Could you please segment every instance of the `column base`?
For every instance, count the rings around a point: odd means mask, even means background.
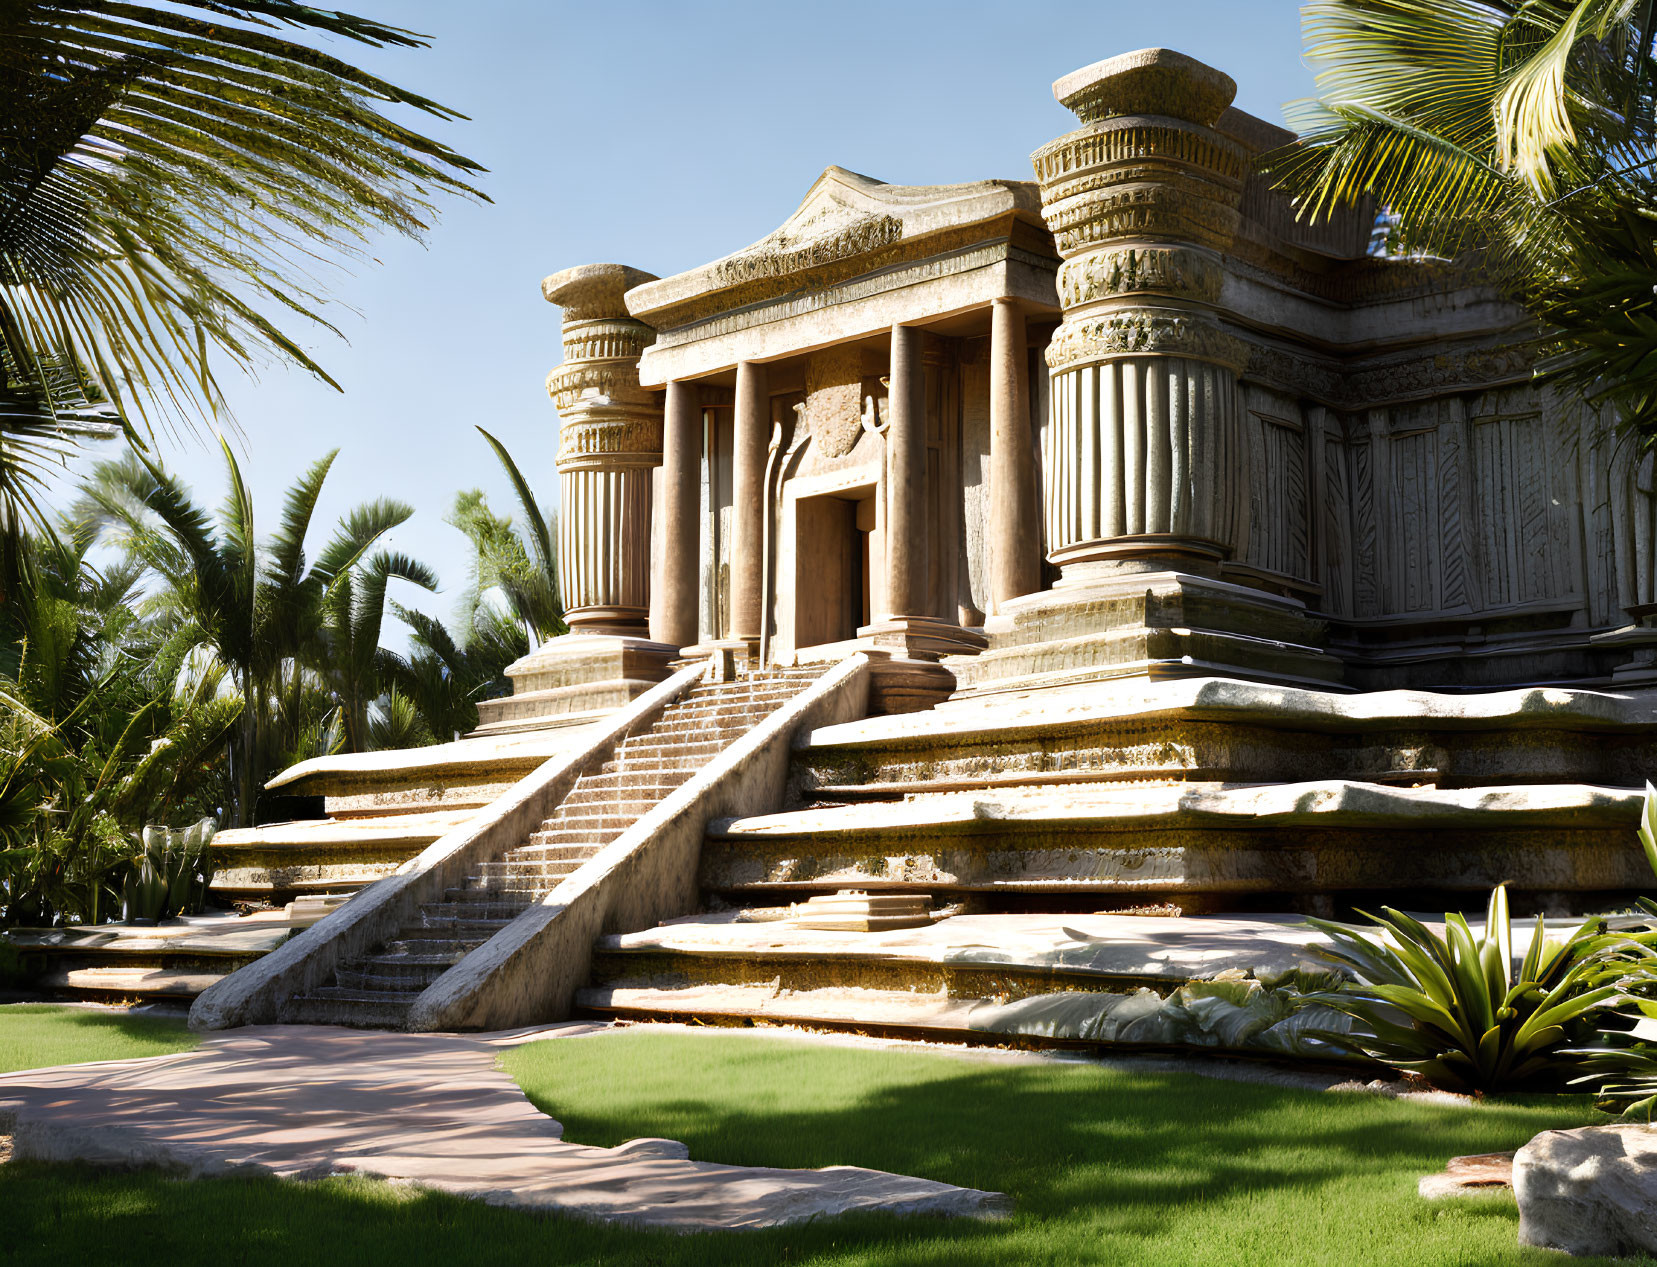
[[[857,629],[857,641],[875,649],[885,649],[904,656],[925,658],[952,655],[972,654],[985,648],[989,644],[983,635],[948,621],[933,617],[905,616],[891,616]]]
[[[958,676],[958,694],[972,695],[1061,687],[1120,678],[1231,677],[1328,689],[1343,680],[1343,662],[1323,649],[1326,622],[1309,614],[1298,600],[1180,571],[1071,577],[1053,590],[1012,600],[986,622],[989,649],[973,657],[950,657],[944,664]]]
[[[514,686],[512,696],[479,702],[479,727],[473,734],[494,734],[568,724],[572,714],[600,715],[624,706],[670,675],[672,662],[680,656],[680,648],[643,638],[579,632],[556,637],[505,669]]]
[[[1657,618],[1657,610],[1647,610],[1643,607],[1630,610],[1635,619],[1634,623],[1618,629],[1591,636],[1589,642],[1591,646],[1628,652],[1630,657],[1612,669],[1611,685],[1616,688],[1633,689],[1657,684],[1657,629],[1651,622]]]

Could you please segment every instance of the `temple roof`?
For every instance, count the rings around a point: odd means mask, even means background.
[[[919,239],[1015,215],[1041,227],[1039,187],[1031,181],[994,180],[935,186],[893,185],[832,165],[818,178],[798,208],[778,229],[750,246],[699,268],[637,286],[626,293],[627,307],[635,317],[659,328],[681,319],[789,293],[809,276],[826,270],[842,278],[917,254],[904,246]]]

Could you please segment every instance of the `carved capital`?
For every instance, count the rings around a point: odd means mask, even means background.
[[[547,391],[561,417],[565,417],[579,406],[591,404],[601,407],[613,404],[645,405],[657,398],[640,386],[637,360],[630,361],[565,363],[552,370],[546,381]]]
[[[1077,366],[1121,356],[1163,355],[1184,357],[1216,364],[1238,372],[1248,363],[1249,344],[1219,328],[1211,319],[1173,309],[1132,309],[1114,312],[1098,318],[1066,321],[1058,328],[1046,352],[1049,367],[1055,374]]]
[[[1070,73],[1053,83],[1054,98],[1085,122],[1127,115],[1164,115],[1211,126],[1217,122],[1236,95],[1236,84],[1228,75],[1189,56],[1166,48],[1149,48],[1122,54]]]
[[[1059,270],[1057,281],[1060,303],[1065,310],[1084,307],[1097,302],[1140,293],[1157,293],[1211,304],[1218,299],[1224,274],[1217,258],[1209,252],[1186,247],[1137,246],[1098,252],[1067,261]]]
[[[560,427],[557,466],[562,471],[593,468],[620,470],[632,467],[651,467],[661,464],[663,419],[659,410],[610,408],[566,416]]]

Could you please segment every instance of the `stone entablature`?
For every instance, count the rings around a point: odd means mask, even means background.
[[[985,307],[996,298],[1014,295],[1036,307],[1055,308],[1052,275],[1057,263],[1050,235],[1041,222],[1039,195],[1031,182],[985,181],[946,186],[894,186],[836,167],[829,167],[784,226],[752,246],[702,268],[637,287],[626,296],[629,312],[658,331],[657,343],[644,355],[641,374],[647,386],[717,373],[745,360],[763,361],[886,331],[893,323],[929,321],[946,312]]]

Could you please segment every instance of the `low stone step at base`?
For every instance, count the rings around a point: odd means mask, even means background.
[[[284,1022],[293,1024],[335,1025],[363,1029],[404,1030],[410,1007],[419,994],[346,989],[334,986],[326,986],[292,999],[284,1012]]]
[[[186,1003],[224,978],[235,965],[228,965],[222,972],[154,967],[97,967],[45,972],[31,982],[36,989],[54,996],[113,1002],[132,1000],[173,1000]]]

